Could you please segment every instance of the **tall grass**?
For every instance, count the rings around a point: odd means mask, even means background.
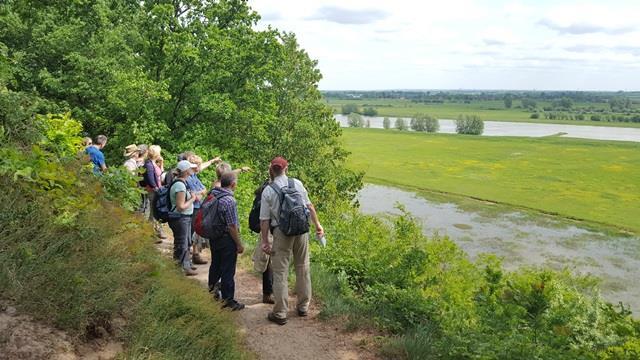
[[[38,182],[8,175],[0,176],[0,262],[0,296],[13,302],[22,311],[64,330],[79,342],[109,333],[124,342],[126,358],[217,359],[242,359],[251,357],[240,345],[240,338],[232,319],[220,309],[197,283],[186,279],[169,260],[163,259],[153,246],[151,227],[142,218],[106,200],[100,183],[91,175],[83,175],[79,164],[73,163],[68,166],[53,166],[56,171],[49,174],[56,188],[43,191]],[[41,179],[39,166],[48,167],[55,163],[37,162],[28,154],[18,161],[33,164],[36,170],[30,175]],[[112,323],[117,317],[126,320],[125,333],[117,333]]]

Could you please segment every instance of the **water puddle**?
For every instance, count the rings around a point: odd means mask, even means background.
[[[394,188],[369,184],[362,189],[358,196],[362,212],[371,215],[400,214],[394,205],[399,202],[422,223],[425,235],[447,235],[466,251],[472,259],[483,253],[493,253],[501,257],[506,268],[511,269],[524,265],[544,265],[556,269],[570,268],[574,273],[594,275],[602,280],[601,289],[603,297],[614,304],[619,302],[630,305],[637,317],[640,312],[640,237],[617,237],[579,227],[566,221],[548,216],[527,214],[517,211],[502,212],[496,215],[495,211],[486,213],[462,210],[457,204],[432,201],[419,196],[414,193]]]

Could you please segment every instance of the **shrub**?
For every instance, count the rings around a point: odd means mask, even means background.
[[[364,127],[364,122],[363,118],[360,114],[354,113],[350,113],[348,116],[348,123],[349,127],[356,128],[360,128]]]
[[[402,214],[389,222],[361,214],[347,205],[337,204],[322,217],[331,220],[324,226],[332,238],[327,248],[314,253],[314,266],[336,274],[338,281],[331,286],[324,285],[321,291],[344,300],[330,300],[332,313],[336,315],[341,311],[353,321],[371,322],[387,331],[399,334],[387,350],[391,357],[450,359],[595,359],[605,355],[612,359],[631,359],[637,351],[640,326],[625,309],[612,306],[600,299],[593,279],[545,269],[524,268],[513,272],[506,271],[496,257],[486,255],[473,264],[455,243],[445,238],[425,238],[415,220],[400,207]]]
[[[341,112],[343,115],[347,115],[353,113],[359,113],[359,107],[355,104],[343,104],[341,107]]]
[[[439,124],[438,120],[433,117],[429,115],[421,114],[416,114],[411,120],[410,125],[412,130],[417,131],[424,131],[433,133],[439,131]]]
[[[390,120],[388,117],[385,117],[383,120],[383,128],[385,129],[389,129],[391,125]]]
[[[403,118],[398,117],[395,121],[395,128],[401,131],[405,131],[408,130],[407,124]]]
[[[537,113],[532,113],[530,116],[531,119],[539,119],[540,115],[539,117],[539,113],[535,112]]]
[[[456,131],[458,134],[481,135],[484,129],[484,122],[478,116],[474,115],[460,115],[456,121]]]
[[[363,111],[363,115],[368,116],[377,116],[378,113],[376,109],[372,107],[365,107]]]

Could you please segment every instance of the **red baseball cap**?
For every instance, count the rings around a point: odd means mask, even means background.
[[[279,156],[279,157],[274,158],[271,162],[271,166],[274,167],[278,167],[282,169],[286,168],[288,165],[288,161],[284,158]]]

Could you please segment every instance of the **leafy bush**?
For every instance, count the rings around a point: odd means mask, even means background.
[[[343,104],[341,107],[341,112],[343,115],[347,115],[353,113],[358,113],[360,112],[359,107],[355,104]]]
[[[114,333],[112,322],[115,317],[128,320],[125,339],[127,354],[133,358],[248,358],[247,354],[241,351],[233,321],[217,307],[209,305],[210,299],[198,284],[190,282],[154,249],[152,230],[148,221],[121,208],[117,202],[108,201],[99,180],[70,155],[75,153],[74,145],[80,140],[74,133],[78,128],[72,119],[65,115],[40,117],[41,139],[30,151],[21,150],[6,142],[0,144],[0,234],[0,292],[3,298],[11,299],[22,310],[41,320],[51,323],[80,339],[103,335],[103,331]],[[130,187],[131,183],[114,179],[127,179],[126,175],[117,173],[110,178],[114,187]]]
[[[383,128],[385,129],[389,129],[391,125],[390,119],[388,117],[384,117],[383,122]]]
[[[439,128],[439,124],[438,120],[433,117],[429,115],[421,114],[416,114],[411,120],[410,125],[412,130],[417,131],[424,131],[432,133],[438,132]]]
[[[458,134],[479,135],[483,134],[484,128],[484,122],[478,116],[474,115],[460,115],[456,121],[456,131]]]
[[[360,214],[345,204],[323,214],[323,218],[332,219],[324,227],[332,237],[329,247],[314,253],[314,264],[338,275],[338,286],[331,291],[331,297],[338,295],[345,300],[328,302],[333,315],[342,310],[353,321],[373,322],[381,328],[401,335],[386,350],[393,357],[448,359],[596,359],[606,356],[628,358],[637,350],[640,326],[626,309],[608,304],[599,297],[595,281],[587,277],[576,277],[566,272],[557,272],[545,269],[526,268],[511,272],[505,271],[497,258],[487,255],[474,264],[456,244],[445,238],[425,238],[415,220],[405,212],[388,225],[386,221]],[[361,314],[369,314],[368,319]]]
[[[540,116],[539,113],[535,112],[537,113],[532,113],[530,116],[531,119],[539,119]]]
[[[360,128],[364,127],[364,122],[363,118],[360,114],[354,113],[350,113],[347,118],[349,127],[356,128]]]
[[[371,107],[365,107],[363,111],[363,115],[368,116],[376,116],[378,115],[378,111],[375,108]]]
[[[398,117],[395,121],[395,127],[397,130],[404,131],[408,130],[407,124],[403,118]]]

